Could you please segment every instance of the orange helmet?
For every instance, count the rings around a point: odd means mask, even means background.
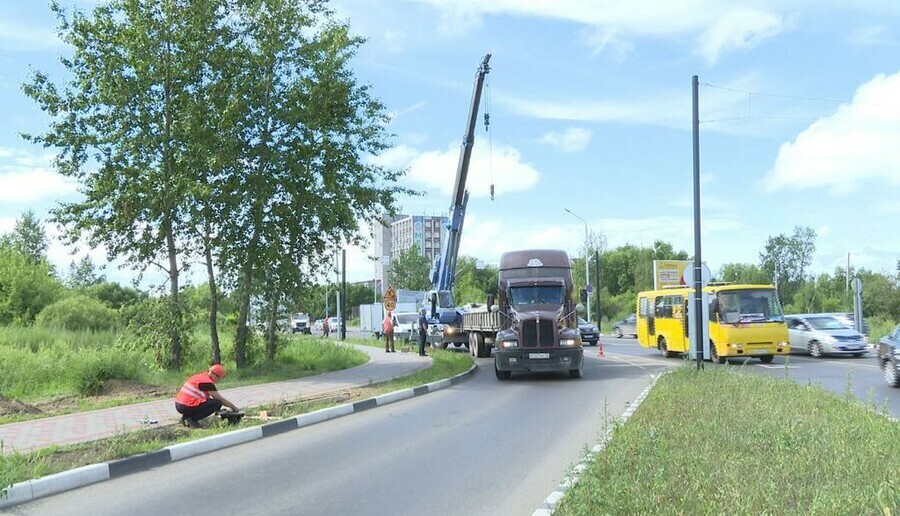
[[[226,374],[225,370],[223,366],[219,364],[214,364],[210,367],[209,372],[214,374],[220,378],[224,378]]]

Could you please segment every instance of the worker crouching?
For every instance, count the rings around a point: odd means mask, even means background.
[[[199,422],[209,416],[217,412],[224,405],[234,412],[239,412],[238,408],[219,393],[216,386],[217,381],[223,378],[226,374],[224,367],[219,364],[213,364],[208,371],[195,374],[189,377],[175,396],[175,407],[177,412],[182,415],[181,424],[193,428],[200,428]]]

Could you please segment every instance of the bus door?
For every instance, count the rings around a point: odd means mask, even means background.
[[[679,331],[673,331],[671,334],[671,341],[668,348],[673,351],[687,351],[687,327],[686,315],[687,317],[686,305],[684,302],[684,297],[680,295],[674,295],[668,297],[667,301],[671,311],[671,316],[674,323],[680,326]]]
[[[636,331],[638,335],[638,339],[641,344],[648,346],[655,345],[655,339],[650,337],[655,336],[655,327],[653,313],[653,300],[647,297],[640,297],[638,301],[638,305],[636,325]]]

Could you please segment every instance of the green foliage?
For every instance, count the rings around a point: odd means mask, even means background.
[[[781,234],[768,238],[764,248],[759,255],[760,267],[777,287],[783,299],[791,299],[806,278],[808,268],[812,262],[816,247],[816,233],[811,228],[798,226],[794,228],[792,235],[788,236]]]
[[[487,264],[482,269],[477,268],[477,261],[474,257],[460,256],[458,260],[454,288],[454,299],[457,305],[461,305],[469,303],[485,303],[488,294],[492,294],[496,297],[498,290],[498,278],[499,272],[497,267]]]
[[[101,274],[99,274],[95,265],[89,256],[85,256],[77,262],[71,261],[67,281],[67,285],[71,288],[86,288],[104,282],[106,278]]]
[[[63,295],[63,286],[52,276],[52,268],[45,260],[33,261],[26,255],[7,245],[0,245],[0,324],[30,324],[41,310],[58,300]]]
[[[87,295],[99,300],[109,307],[118,310],[124,309],[135,305],[148,298],[147,294],[130,287],[123,287],[117,283],[104,281],[79,290]]]
[[[81,396],[95,396],[101,394],[107,380],[114,379],[140,379],[139,362],[133,361],[133,354],[111,353],[107,350],[101,350],[94,348],[88,348],[80,353],[79,360],[73,363],[69,373],[72,377],[71,383],[75,388],[76,393]]]
[[[8,246],[27,257],[30,262],[34,263],[46,260],[46,253],[48,245],[48,241],[43,226],[32,210],[25,211],[21,218],[16,220],[13,230],[9,233],[0,237],[0,246]]]
[[[36,323],[45,326],[76,331],[101,331],[115,329],[119,324],[119,314],[98,300],[82,295],[75,295],[56,302],[43,309],[36,318]]]
[[[629,244],[601,254],[601,287],[607,289],[610,295],[615,296],[627,291],[636,292],[653,288],[653,260],[685,260],[689,258],[685,251],[675,252],[671,244],[661,241],[655,241],[652,247],[639,247]],[[573,275],[577,286],[579,277],[573,269]],[[583,267],[581,276],[583,279]]]
[[[775,379],[718,367],[698,372],[690,365],[662,377],[638,410],[625,424],[613,427],[612,440],[581,475],[579,483],[566,494],[555,514],[654,514],[662,512],[674,514],[887,514],[900,508],[900,486],[895,478],[900,454],[900,426],[869,407],[835,395],[817,386],[803,386],[789,379]]]
[[[391,263],[390,269],[389,280],[390,285],[395,289],[420,290],[427,290],[431,288],[431,281],[429,275],[431,264],[428,258],[422,254],[417,244],[413,244],[411,247],[398,253]]]
[[[772,283],[772,278],[757,265],[740,263],[730,263],[722,266],[716,276],[716,280],[740,284],[761,284],[763,285]]]
[[[153,363],[158,367],[166,367],[170,364],[167,354],[169,338],[173,331],[178,331],[182,336],[182,349],[184,353],[184,358],[187,363],[194,363],[202,353],[195,344],[195,340],[190,323],[186,318],[176,319],[172,318],[172,310],[169,298],[148,298],[134,306],[134,311],[125,330],[119,334],[116,343],[116,347],[126,351],[140,353],[149,353],[153,358]]]

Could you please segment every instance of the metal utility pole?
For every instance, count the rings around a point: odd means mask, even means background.
[[[595,285],[594,287],[598,293],[596,299],[597,327],[599,331],[602,319],[600,288],[601,282],[600,259],[599,250],[595,250]]]
[[[589,252],[588,248],[589,236],[587,222],[582,218],[567,208],[564,208],[564,210],[579,219],[584,223],[585,231],[585,248],[584,252],[585,264],[585,288],[589,289],[590,284],[589,275]],[[588,289],[587,296],[586,318],[590,323],[591,315],[591,293]]]
[[[694,314],[695,334],[697,338],[695,343],[697,366],[698,371],[703,368],[703,354],[704,344],[702,340],[704,335],[703,329],[702,304],[702,279],[700,204],[700,174],[699,151],[699,114],[698,75],[693,75],[692,80],[692,104],[693,152],[693,199],[694,233],[694,262],[693,266],[694,272],[693,276],[694,290]]]
[[[346,338],[346,306],[347,302],[346,281],[346,250],[342,248],[341,284],[342,292],[339,316],[340,332],[340,338],[343,342]]]

